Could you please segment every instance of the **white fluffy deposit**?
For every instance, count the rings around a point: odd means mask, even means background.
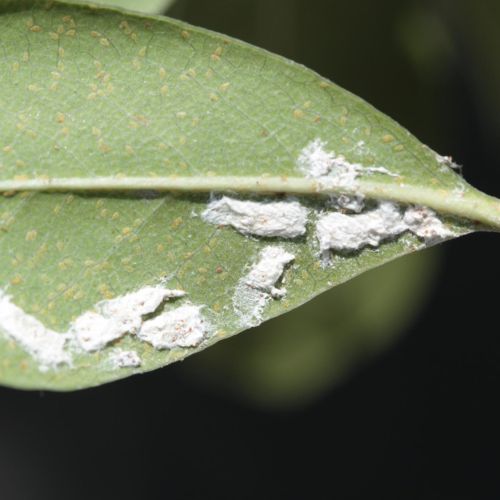
[[[142,366],[142,361],[140,357],[136,351],[130,350],[124,350],[118,349],[110,354],[109,359],[114,369],[115,368],[134,368]]]
[[[204,338],[207,332],[206,325],[201,314],[201,307],[193,305],[184,305],[163,313],[152,319],[145,322],[142,326],[137,335],[140,340],[147,342],[157,349],[171,349],[177,347],[195,347],[199,345]]]
[[[178,290],[172,290],[161,287],[145,287],[137,291],[111,300],[99,302],[96,306],[96,311],[89,311],[77,318],[70,329],[70,333],[75,336],[79,344],[84,350],[89,352],[101,350],[109,343],[120,338],[129,333],[135,335],[143,323],[143,316],[154,313],[165,300],[184,296],[185,292]]]
[[[172,349],[178,347],[194,347],[200,344],[208,334],[207,326],[201,314],[202,307],[187,303],[174,307],[172,304],[167,312],[158,311],[164,302],[185,296],[185,291],[168,289],[161,286],[147,286],[134,292],[109,300],[99,302],[92,311],[85,312],[74,321],[67,332],[59,333],[46,328],[41,322],[13,303],[9,296],[0,289],[0,331],[16,342],[33,357],[42,371],[56,368],[63,364],[71,365],[73,353],[102,351],[112,342],[121,338],[127,334],[134,335],[136,339],[150,343],[157,349]],[[139,367],[143,363],[136,351],[116,349],[109,355],[108,360],[113,368]],[[148,316],[157,313],[154,318]]]
[[[58,333],[45,327],[42,323],[33,316],[28,314],[24,310],[13,303],[10,297],[0,290],[0,330],[16,342],[38,362],[41,371],[45,371],[51,368],[55,368],[63,364],[71,364],[72,358],[71,354],[64,349],[69,337],[68,335]]]
[[[265,202],[243,201],[224,196],[222,198],[209,202],[207,209],[201,214],[204,220],[212,224],[224,226],[231,226],[242,234],[266,237],[296,238],[305,234],[309,210],[296,201]]]
[[[422,207],[410,207],[403,212],[397,204],[385,201],[380,203],[375,209],[360,214],[350,215],[337,212],[331,212],[321,215],[318,219],[316,227],[316,233],[321,252],[332,250],[343,252],[355,251],[367,246],[377,247],[383,241],[395,238],[406,231],[410,231],[419,237],[425,240],[426,244],[432,244],[447,238],[453,234],[442,222],[432,210]]]
[[[362,174],[370,174],[377,173],[397,177],[397,175],[392,173],[384,167],[366,167],[360,164],[348,162],[343,155],[337,155],[335,152],[326,150],[326,142],[318,138],[305,145],[298,158],[298,166],[301,171],[306,177],[321,180],[333,187],[352,189],[356,187],[356,179]]]
[[[233,306],[236,313],[239,316],[242,326],[256,326],[262,322],[263,312],[266,306],[270,300],[283,298],[286,294],[286,288],[278,288],[275,286],[281,278],[287,266],[295,259],[294,255],[288,252],[279,246],[268,246],[262,250],[259,256],[259,260],[253,265],[249,273],[240,280],[236,288],[233,298]]]

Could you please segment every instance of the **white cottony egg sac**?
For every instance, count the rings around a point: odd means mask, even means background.
[[[109,300],[99,302],[93,310],[82,313],[70,326],[67,332],[59,333],[46,328],[41,322],[13,303],[10,296],[0,289],[0,332],[12,339],[36,361],[41,371],[58,368],[62,365],[72,365],[73,354],[102,351],[111,343],[118,340],[127,334],[134,335],[137,340],[149,342],[158,349],[169,349],[177,347],[194,347],[200,344],[209,333],[206,323],[201,314],[202,306],[196,306],[190,303],[171,308],[168,312],[158,311],[165,301],[185,296],[185,291],[169,289],[159,286],[146,286],[134,292]],[[108,358],[113,368],[140,367],[142,362],[136,351],[115,349]],[[151,318],[147,316],[157,313],[156,317]]]
[[[428,244],[436,243],[450,237],[454,237],[454,233],[445,226],[434,211],[426,207],[417,206],[407,208],[404,215],[404,221],[410,231],[422,239]]]
[[[110,354],[109,359],[111,363],[113,368],[136,368],[142,366],[142,361],[140,357],[136,351],[130,350],[124,350],[118,349]]]
[[[129,333],[134,335],[141,326],[145,315],[154,313],[165,300],[184,296],[185,292],[178,290],[172,290],[157,286],[158,287],[145,287],[139,290],[114,299],[97,303],[96,312],[86,312],[76,319],[70,329],[70,333],[75,336],[82,348],[89,352],[100,350],[111,342],[120,338]]]
[[[157,349],[171,349],[177,347],[195,347],[199,345],[206,335],[206,325],[201,315],[201,307],[189,304],[181,306],[163,313],[154,318],[144,322],[137,335],[139,339],[149,343]]]
[[[241,325],[247,327],[256,326],[262,322],[263,313],[266,306],[271,299],[282,299],[286,294],[286,289],[282,288],[278,289],[275,285],[281,278],[287,265],[294,261],[295,256],[279,246],[267,246],[261,251],[258,262],[253,265],[249,273],[241,279],[236,287],[233,297],[233,307],[240,320]]]
[[[10,297],[0,290],[0,330],[15,341],[39,363],[40,370],[43,371],[65,364],[70,365],[73,357],[65,350],[65,345],[69,339],[68,335],[58,333],[47,328],[39,321],[35,317],[30,315],[12,302]]]
[[[358,215],[349,215],[338,212],[331,212],[320,216],[317,223],[316,232],[321,251],[331,250],[344,251],[355,251],[369,245],[375,247],[385,240],[398,235],[406,231],[407,227],[403,221],[403,216],[397,205],[389,202],[383,202],[375,209]]]
[[[276,289],[274,286],[283,273],[286,266],[296,258],[290,253],[278,246],[268,246],[262,250],[259,257],[259,261],[254,265],[248,275],[243,278],[243,281],[246,286],[269,293],[274,296],[279,297],[284,295],[285,291]]]
[[[360,214],[350,215],[337,212],[331,212],[323,214],[317,219],[316,234],[321,252],[332,250],[343,252],[350,252],[359,250],[366,246],[376,247],[382,242],[396,237],[405,232],[409,231],[424,240],[426,244],[434,244],[454,235],[443,223],[433,211],[424,207],[409,207],[403,212],[397,204],[385,201],[379,203],[378,207],[369,211]]]
[[[242,234],[266,237],[277,237],[291,239],[304,235],[306,231],[306,227],[309,210],[296,201],[260,202],[239,200],[224,196],[222,198],[210,202],[207,208],[202,214],[202,218],[209,223],[222,226],[231,226]]]
[[[364,166],[358,163],[351,163],[344,157],[326,149],[326,142],[318,138],[305,145],[298,158],[297,163],[299,169],[306,177],[316,179],[325,185],[333,187],[355,190],[357,184],[356,179],[363,174],[382,174],[394,177],[398,176],[384,167]]]

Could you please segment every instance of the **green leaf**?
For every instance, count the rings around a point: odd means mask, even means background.
[[[67,390],[91,386],[167,365],[259,323],[297,307],[322,292],[382,264],[440,241],[481,228],[499,229],[499,202],[474,190],[452,168],[451,162],[428,149],[399,125],[358,98],[302,66],[230,38],[165,18],[155,18],[92,6],[40,1],[0,2],[0,38],[4,52],[0,64],[0,193],[0,330],[0,382],[16,387]],[[352,251],[331,232],[332,214],[351,227],[373,225],[371,244]],[[342,217],[332,207],[339,194],[365,199],[364,214]],[[435,224],[429,227],[402,218],[402,212]],[[141,366],[119,368],[116,353],[131,353],[120,361]],[[440,217],[412,208],[412,204],[430,206]],[[237,219],[241,209],[249,212],[246,220]],[[99,331],[111,341],[94,338]],[[226,225],[228,213],[236,226]],[[226,192],[224,200],[211,192]],[[151,302],[142,304],[146,292]]]

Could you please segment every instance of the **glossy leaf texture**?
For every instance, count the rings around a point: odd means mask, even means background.
[[[87,352],[68,342],[72,362],[44,370],[0,324],[0,383],[17,387],[68,390],[92,386],[172,363],[263,321],[292,310],[317,295],[368,270],[428,245],[411,231],[355,252],[331,252],[327,261],[320,254],[315,225],[321,214],[332,209],[328,197],[312,192],[293,197],[280,193],[243,193],[239,188],[239,178],[301,179],[300,157],[314,144],[357,167],[371,169],[367,181],[396,190],[403,186],[418,195],[420,188],[430,189],[438,207],[442,199],[477,196],[475,191],[451,168],[451,163],[426,147],[399,125],[362,100],[302,66],[239,41],[167,18],[151,17],[101,7],[42,1],[0,2],[0,40],[4,51],[0,64],[0,181],[63,178],[90,180],[147,178],[210,180],[229,177],[237,181],[224,189],[235,201],[248,200],[257,203],[299,203],[308,214],[305,234],[284,238],[276,235],[244,234],[226,225],[209,223],[203,215],[209,203],[220,196],[194,187],[192,192],[168,193],[147,189],[124,192],[111,188],[106,192],[6,192],[0,200],[0,291],[18,308],[55,332],[69,332],[74,321],[103,302],[149,287],[163,287],[185,291],[185,296],[168,301],[151,316],[183,306],[198,306],[204,322],[204,339],[191,347],[156,348],[136,335],[126,334],[94,352]],[[281,251],[281,270],[260,298],[259,313],[244,322],[236,306],[241,284],[269,248]],[[476,223],[441,213],[447,232],[445,239],[473,231]],[[122,368],[109,361],[117,350],[136,353],[141,366]]]

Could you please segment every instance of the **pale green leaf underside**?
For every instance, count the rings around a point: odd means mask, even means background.
[[[301,149],[318,137],[353,163],[382,166],[399,175],[398,181],[416,192],[430,187],[433,203],[450,213],[443,200],[469,197],[471,207],[481,197],[450,169],[442,167],[435,154],[393,121],[358,98],[299,65],[227,37],[165,18],[153,18],[101,8],[42,2],[0,2],[0,115],[0,183],[17,179],[127,177],[216,179],[220,177],[301,176],[296,165]],[[142,191],[127,193],[26,193],[0,199],[0,289],[7,290],[16,304],[56,331],[66,331],[72,320],[101,300],[166,280],[168,287],[184,289],[193,303],[202,304],[214,333],[202,348],[242,330],[230,305],[234,289],[262,248],[276,241],[245,237],[233,230],[206,224],[199,215],[206,207],[209,193],[157,194]],[[144,361],[140,369],[111,369],[105,361],[109,348],[95,354],[77,355],[73,367],[40,372],[36,363],[12,341],[0,336],[0,383],[19,387],[67,390],[94,385],[157,368],[192,354],[196,349],[157,350],[128,336],[112,347],[135,348]],[[286,271],[287,296],[271,302],[264,312],[265,320],[296,307],[325,290],[374,267],[422,247],[422,242],[410,234],[354,256],[336,256],[333,267],[322,267],[314,247],[313,227],[302,239],[276,242],[295,255],[295,264]],[[397,181],[381,174],[370,178],[382,188],[392,189]],[[446,220],[459,235],[473,230],[472,223]],[[302,200],[306,206],[322,209],[324,199],[305,195]]]

